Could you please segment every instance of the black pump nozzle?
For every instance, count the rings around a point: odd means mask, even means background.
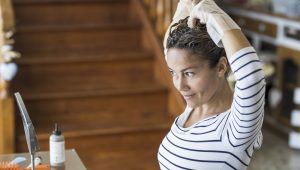
[[[54,129],[53,134],[57,136],[61,135],[61,130],[59,128],[57,123],[55,123],[55,131]]]

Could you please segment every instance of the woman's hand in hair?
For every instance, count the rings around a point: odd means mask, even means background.
[[[198,4],[201,0],[191,0],[194,6]]]
[[[235,29],[240,29],[238,25],[212,0],[199,0],[197,1],[201,1],[194,7],[190,13],[190,17],[188,22],[189,26],[189,27],[193,28],[199,20],[201,24],[206,24],[208,33],[215,43],[217,45],[220,47],[223,47],[221,40],[223,36],[225,31]]]

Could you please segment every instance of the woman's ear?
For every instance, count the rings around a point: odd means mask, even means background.
[[[228,71],[229,67],[228,69],[228,61],[226,57],[224,56],[222,56],[219,60],[217,68],[219,78],[220,77],[224,77]]]

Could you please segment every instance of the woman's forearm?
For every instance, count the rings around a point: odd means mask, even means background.
[[[245,36],[242,32],[241,30],[237,29],[232,29],[234,30],[229,30],[225,32],[223,37],[222,38],[222,42],[225,50],[228,57],[232,56],[234,53],[246,47],[247,47],[251,46],[249,42]]]

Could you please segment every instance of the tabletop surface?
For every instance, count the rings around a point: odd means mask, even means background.
[[[54,169],[61,170],[86,170],[86,169],[79,157],[75,150],[76,149],[68,149],[70,150],[66,150],[65,154],[66,158],[66,161],[64,166],[62,167],[57,167]],[[24,157],[28,160],[26,160],[26,164],[29,165],[30,163],[30,154],[28,153],[17,153],[13,154],[8,154],[0,155],[0,161],[10,161],[17,157]],[[43,152],[37,152],[34,157],[39,156],[42,158],[42,164],[50,164],[50,158],[49,151],[41,151]],[[52,166],[51,169],[53,169]]]

